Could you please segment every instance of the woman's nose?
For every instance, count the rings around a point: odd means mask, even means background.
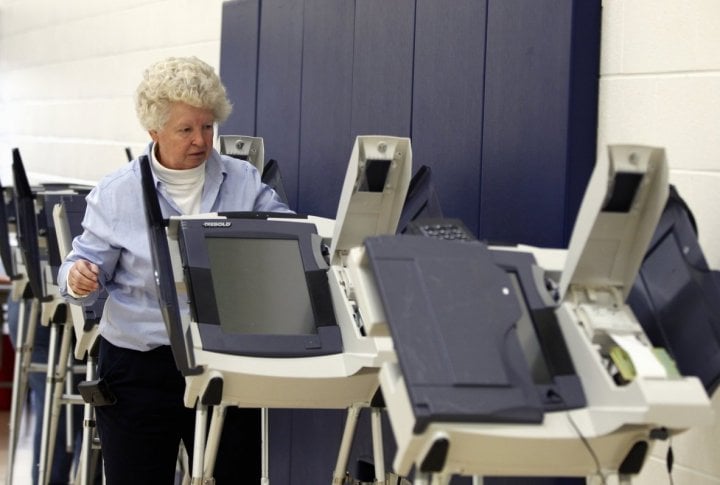
[[[193,133],[193,144],[199,147],[204,147],[205,145],[205,137],[204,139],[202,130],[195,130]]]

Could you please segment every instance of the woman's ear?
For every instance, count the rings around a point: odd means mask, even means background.
[[[158,140],[157,130],[149,130],[148,132],[151,138],[154,142],[157,142]]]

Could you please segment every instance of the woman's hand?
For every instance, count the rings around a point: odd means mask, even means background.
[[[79,296],[85,296],[99,288],[98,277],[99,270],[98,266],[86,260],[81,259],[75,262],[70,269],[68,276],[68,285],[72,292]]]

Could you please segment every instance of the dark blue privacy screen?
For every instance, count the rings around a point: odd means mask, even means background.
[[[555,318],[553,308],[543,303],[532,273],[533,256],[525,253],[489,250],[483,243],[450,241],[427,237],[399,235],[368,238],[365,243],[387,318],[399,362],[416,418],[415,431],[421,432],[433,421],[470,422],[541,423],[545,411],[582,407],[585,403],[584,394]]]

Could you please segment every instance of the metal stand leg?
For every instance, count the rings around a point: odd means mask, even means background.
[[[375,473],[375,482],[378,484],[384,484],[386,479],[386,474],[384,466],[384,454],[382,438],[382,421],[381,423],[382,412],[381,408],[373,407],[371,410],[371,426],[372,432],[373,454]]]
[[[205,450],[205,436],[207,428],[208,410],[206,405],[198,403],[196,409],[195,432],[193,447],[193,460],[191,473],[192,481],[192,485],[203,485],[204,460]]]
[[[417,471],[413,483],[413,485],[431,485],[431,477],[429,473]]]
[[[213,406],[213,413],[208,433],[206,446],[203,473],[204,484],[209,484],[214,483],[213,474],[220,440],[226,413],[226,406],[222,405]]]
[[[84,401],[80,395],[74,392],[74,384],[75,380],[74,376],[82,371],[82,368],[74,365],[73,357],[71,354],[72,332],[72,323],[68,323],[65,328],[65,332],[69,334],[67,341],[67,350],[61,351],[61,355],[65,355],[64,361],[66,362],[64,378],[64,391],[63,396],[67,398],[63,400],[65,408],[65,421],[66,423],[65,432],[66,453],[73,453],[75,449],[75,414],[73,411],[73,406],[78,405],[83,405]]]
[[[222,405],[213,406],[212,417],[209,430],[207,426],[208,416],[208,406],[200,403],[196,407],[195,434],[193,448],[193,460],[191,470],[191,485],[214,485],[215,481],[213,475],[222,432],[228,406]],[[263,446],[262,453],[262,472],[261,483],[265,485],[269,483],[267,436],[268,423],[267,408],[262,408],[261,413],[261,422]]]
[[[58,362],[57,347],[59,324],[51,322],[50,331],[48,358],[43,409],[40,451],[38,482],[41,485],[45,485],[49,482],[49,478],[46,474],[49,468],[53,458],[54,446],[50,446],[55,441],[51,436],[51,429],[52,425],[50,416],[56,389],[55,383],[57,379],[56,368],[56,363]]]
[[[181,474],[180,482],[181,483],[177,485],[190,485],[190,474],[191,472],[188,453],[185,443],[181,441],[180,446],[178,457],[178,467]]]
[[[261,438],[262,442],[261,444],[262,452],[261,461],[261,485],[270,485],[269,474],[269,413],[267,408],[261,408]]]
[[[43,369],[43,365],[34,365],[31,361],[39,312],[40,302],[35,298],[23,299],[21,304],[18,325],[17,346],[15,358],[15,368],[13,378],[12,398],[9,426],[8,461],[6,483],[11,485],[13,478],[13,468],[20,424],[24,406],[27,399],[28,387],[28,373]],[[30,305],[29,318],[25,318],[25,308],[29,301]]]
[[[347,418],[336,465],[333,475],[332,485],[338,485],[344,483],[345,479],[350,450],[358,419],[361,406],[357,404],[353,404],[348,410]]]
[[[41,439],[41,446],[39,483],[45,485],[49,482],[54,458],[55,444],[57,440],[57,430],[60,418],[62,406],[65,405],[67,422],[65,441],[68,452],[72,453],[74,446],[74,435],[72,425],[72,405],[84,404],[80,397],[64,391],[72,388],[72,374],[74,370],[70,363],[71,359],[72,327],[72,322],[64,322],[63,324],[53,323],[51,328],[47,378],[46,383],[45,406],[43,412],[43,425]],[[57,346],[57,332],[62,332],[59,350]]]
[[[89,484],[92,476],[93,468],[93,444],[96,428],[94,409],[92,404],[84,403],[84,415],[83,430],[81,450],[78,467],[79,468],[80,484],[85,485]],[[86,380],[90,381],[96,379],[96,368],[95,359],[92,355],[88,354],[86,364]]]
[[[14,358],[14,368],[13,381],[11,391],[11,405],[9,425],[8,461],[7,466],[6,485],[12,485],[13,469],[15,451],[17,442],[17,434],[19,427],[19,415],[22,414],[22,406],[25,402],[27,389],[21,389],[22,385],[22,373],[21,371],[25,346],[25,333],[26,329],[25,320],[25,311],[27,300],[20,300],[16,341],[16,346]]]

